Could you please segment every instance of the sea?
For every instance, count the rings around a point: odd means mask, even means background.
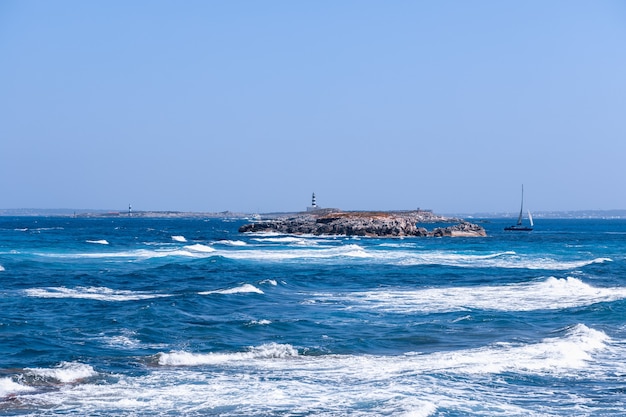
[[[183,218],[144,218],[0,217],[0,415],[13,416],[616,416],[626,415],[626,219],[536,219],[533,232],[504,232],[513,219],[472,219],[487,229],[487,238],[382,238],[238,233],[245,219]]]

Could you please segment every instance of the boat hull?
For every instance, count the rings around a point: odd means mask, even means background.
[[[533,229],[532,227],[524,226],[511,226],[503,228],[506,231],[532,231]]]

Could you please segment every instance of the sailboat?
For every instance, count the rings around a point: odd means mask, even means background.
[[[504,228],[505,231],[532,231],[534,225],[531,213],[528,210],[528,215],[530,226],[526,226],[522,224],[523,210],[523,195],[524,191],[522,186],[522,195],[520,211],[516,225],[509,226]]]

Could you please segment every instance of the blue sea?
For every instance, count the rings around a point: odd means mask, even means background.
[[[239,234],[243,219],[158,219],[136,218],[0,217],[0,415],[17,416],[524,416],[616,416],[626,414],[626,220],[536,220],[534,232],[503,232],[513,219],[492,219],[484,222],[487,238],[374,238]]]

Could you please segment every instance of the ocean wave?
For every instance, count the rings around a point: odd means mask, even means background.
[[[477,348],[424,354],[417,352],[389,356],[340,354],[302,355],[292,345],[272,343],[250,348],[243,352],[211,353],[194,353],[186,351],[162,352],[148,358],[155,365],[139,375],[119,375],[108,383],[81,383],[67,386],[60,390],[40,392],[36,397],[27,392],[18,397],[21,404],[44,404],[58,413],[80,410],[86,415],[104,414],[111,415],[201,414],[219,409],[224,416],[284,414],[284,410],[322,415],[377,415],[430,416],[441,410],[449,414],[514,416],[573,415],[581,412],[579,398],[567,385],[557,384],[546,391],[545,384],[529,385],[517,391],[510,388],[512,374],[557,378],[585,379],[595,372],[603,373],[624,355],[611,356],[615,342],[602,332],[578,323],[570,328],[559,330],[552,336],[530,343],[498,343]],[[529,396],[536,397],[536,401],[528,401]],[[87,378],[93,374],[86,368]],[[562,398],[570,400],[563,405]]]
[[[16,228],[12,230],[16,231],[27,232],[27,231],[39,233],[43,231],[58,230],[64,230],[64,227],[41,227],[39,228]]]
[[[250,284],[244,284],[244,285],[232,288],[227,289],[208,291],[201,292],[197,293],[200,295],[221,294],[225,294],[225,295],[229,294],[250,293],[264,294],[264,292],[256,287]]]
[[[126,290],[115,290],[105,287],[78,287],[74,288],[60,287],[47,287],[45,288],[33,288],[24,290],[27,296],[39,298],[64,298],[87,299],[112,302],[125,301],[132,301],[172,296],[168,294],[160,294],[130,291]]]
[[[616,287],[604,288],[592,286],[572,277],[562,278],[549,277],[544,281],[496,286],[430,288],[415,290],[380,290],[331,295],[327,294],[320,294],[311,301],[337,302],[342,305],[348,304],[352,308],[361,308],[396,313],[469,311],[473,309],[499,311],[519,311],[552,310],[585,306],[603,302],[609,302],[626,299],[626,287]]]
[[[577,324],[564,332],[564,336],[547,338],[538,343],[525,344],[500,343],[493,346],[451,353],[438,353],[429,355],[430,364],[428,368],[445,372],[478,374],[512,372],[535,374],[545,373],[567,375],[586,367],[592,359],[592,354],[606,349],[611,339],[604,333],[581,324]]]
[[[184,249],[185,249],[192,252],[207,253],[211,253],[216,251],[215,249],[209,246],[201,244],[195,244],[193,245],[185,246]]]
[[[231,246],[246,246],[247,244],[246,242],[238,240],[219,240],[214,243],[217,244]]]
[[[272,324],[272,321],[266,319],[262,319],[260,320],[254,320],[248,323],[249,326],[259,325],[263,326]]]
[[[1,264],[0,267],[0,272],[5,271],[5,269]]]
[[[249,260],[270,261],[293,260],[299,259],[320,260],[324,260],[336,258],[370,258],[373,256],[362,247],[355,244],[349,244],[335,247],[314,249],[305,249],[269,250],[260,249],[229,251],[220,251],[218,255],[231,259],[242,259]]]
[[[63,383],[73,383],[97,375],[97,372],[89,365],[77,362],[63,362],[53,368],[25,368],[24,371],[25,376],[31,379]]]
[[[36,388],[28,386],[15,381],[13,378],[5,377],[0,379],[0,399],[13,396],[17,394],[30,391],[34,391]]]
[[[421,265],[438,265],[475,268],[494,268],[544,270],[569,270],[584,267],[593,264],[613,261],[609,258],[596,258],[588,260],[561,260],[545,257],[538,257],[530,255],[520,255],[513,251],[507,251],[490,254],[474,254],[437,251],[430,251],[413,253],[404,251],[384,252],[379,254],[379,258],[383,259],[394,260],[400,265],[410,266]]]
[[[109,243],[107,240],[103,239],[99,240],[86,240],[86,243],[96,244],[105,245],[109,245]]]
[[[182,351],[167,353],[160,353],[156,355],[157,363],[163,366],[189,366],[225,364],[231,362],[236,362],[256,360],[294,358],[298,356],[297,350],[288,344],[269,343],[256,347],[252,347],[246,352],[222,353],[206,353],[204,354]]]
[[[317,244],[317,241],[301,237],[289,236],[282,236],[280,237],[275,237],[253,238],[252,240],[257,242],[264,243],[275,243],[297,245],[306,245],[310,244],[312,245]]]
[[[174,241],[183,243],[188,241],[187,240],[184,236],[178,235],[173,235],[175,236],[171,236],[171,239]]]

